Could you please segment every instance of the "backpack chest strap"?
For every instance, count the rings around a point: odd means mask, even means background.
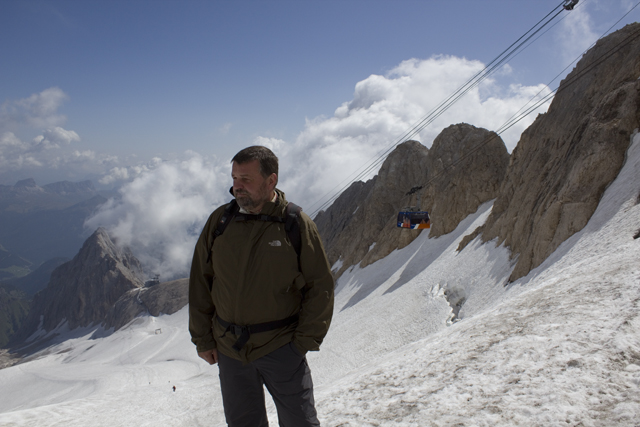
[[[253,220],[257,221],[272,222],[286,223],[286,219],[281,217],[258,214],[249,214],[237,213],[232,220],[237,221],[248,221]]]

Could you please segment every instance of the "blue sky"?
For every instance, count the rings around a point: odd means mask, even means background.
[[[332,119],[337,108],[354,100],[356,85],[373,75],[398,82],[402,76],[394,73],[403,61],[414,59],[420,61],[444,55],[486,64],[562,1],[557,0],[361,1],[352,0],[298,1],[140,1],[59,1],[1,0],[0,5],[0,58],[0,135],[5,139],[0,184],[10,185],[26,177],[35,176],[40,184],[62,179],[99,179],[114,168],[132,168],[123,180],[106,180],[111,186],[131,179],[159,162],[183,157],[187,149],[224,163],[240,148],[261,141],[274,146],[305,144],[301,139],[310,124]],[[505,97],[510,85],[534,86],[548,83],[574,57],[635,4],[635,0],[582,0],[572,13],[574,20],[565,19],[513,60],[481,97]],[[445,126],[458,121],[474,121],[467,114],[454,115],[420,138],[425,145]],[[390,142],[415,117],[407,117],[394,129],[381,132],[378,139]],[[455,68],[437,77],[453,82],[464,82],[468,74],[457,76]],[[376,153],[384,142],[358,147],[359,152]],[[365,141],[374,138],[375,129],[357,130]],[[637,21],[640,15],[639,7],[624,22]],[[23,159],[12,163],[8,157],[22,155]],[[432,93],[421,93],[422,98],[432,98]],[[478,126],[488,125],[479,118]]]
[[[92,179],[97,187],[118,189],[120,196],[109,201],[85,224],[87,235],[103,225],[123,244],[130,246],[149,270],[170,278],[187,267],[195,240],[212,209],[230,199],[230,158],[240,149],[257,143],[271,147],[280,158],[280,189],[311,215],[323,200],[351,181],[356,172],[399,140],[402,135],[559,4],[560,0],[454,0],[194,1],[89,0],[61,1],[0,0],[0,185],[10,185],[31,176],[40,185],[63,180]],[[640,19],[639,0],[581,0],[573,11],[562,13],[547,32],[414,137],[428,147],[445,126],[463,122],[495,131],[536,95],[546,95],[560,83],[551,79],[572,69],[572,62],[629,10],[633,11],[613,30]],[[521,134],[548,103],[501,135],[509,152],[515,147]]]

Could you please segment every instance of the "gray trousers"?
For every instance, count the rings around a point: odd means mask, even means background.
[[[245,365],[239,361],[219,353],[218,357],[219,373],[226,421],[229,427],[268,427],[263,384],[272,396],[277,409],[280,427],[316,427],[320,426],[314,404],[313,387],[311,373],[305,357],[300,354],[293,344],[290,343],[265,356]]]

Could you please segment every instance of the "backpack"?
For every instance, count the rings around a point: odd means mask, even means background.
[[[284,223],[286,233],[297,255],[298,261],[298,269],[300,270],[300,257],[302,242],[301,243],[300,218],[301,207],[293,203],[289,202],[286,207],[285,217],[271,216],[267,215],[239,213],[239,207],[235,198],[226,207],[222,216],[212,234],[212,238],[208,256],[207,263],[211,261],[213,246],[215,239],[221,235],[234,217],[238,221],[254,220]]]

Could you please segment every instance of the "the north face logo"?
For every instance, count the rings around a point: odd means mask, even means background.
[[[277,240],[275,240],[270,242],[269,241],[269,245],[273,247],[278,247],[282,246],[282,245],[281,241]]]

